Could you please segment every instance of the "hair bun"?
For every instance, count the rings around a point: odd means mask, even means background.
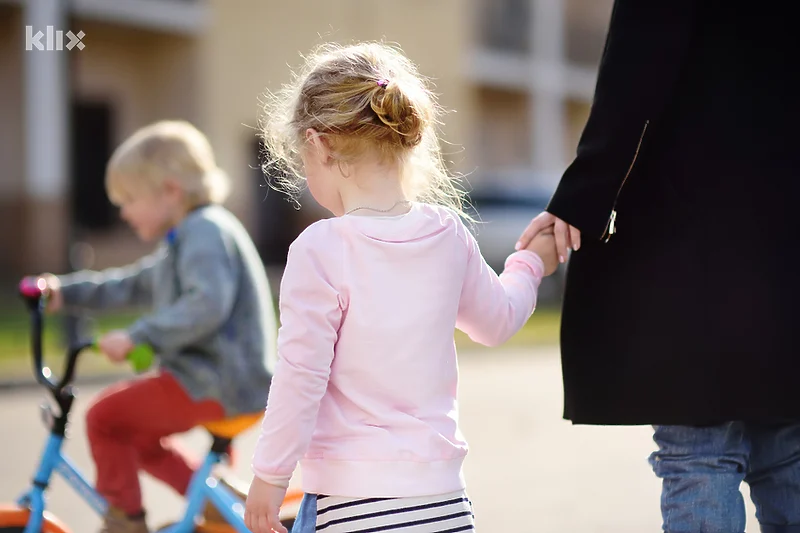
[[[427,122],[420,112],[398,82],[394,80],[379,79],[375,85],[370,103],[372,109],[383,124],[390,128],[396,137],[394,141],[408,148],[417,146],[422,141],[422,134]]]

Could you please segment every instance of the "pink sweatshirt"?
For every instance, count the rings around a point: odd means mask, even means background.
[[[278,362],[252,466],[255,476],[269,483],[285,487],[300,460],[304,492],[349,497],[412,497],[441,494],[464,489],[462,465],[468,446],[458,427],[458,370],[454,340],[454,328],[461,329],[477,342],[494,347],[506,341],[521,328],[533,312],[544,268],[541,258],[528,250],[511,254],[500,277],[485,262],[471,233],[453,211],[416,202],[407,214],[389,217],[346,216],[319,221],[306,229],[290,247],[280,292],[281,326],[278,337]]]

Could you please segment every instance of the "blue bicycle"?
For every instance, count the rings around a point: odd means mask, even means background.
[[[85,342],[68,349],[64,373],[59,381],[54,378],[49,368],[43,367],[42,343],[46,289],[46,285],[35,280],[25,279],[20,286],[20,292],[30,311],[31,323],[31,339],[34,373],[39,384],[46,388],[58,408],[57,413],[50,402],[42,405],[42,419],[50,432],[31,485],[13,504],[0,504],[0,533],[72,533],[65,523],[46,510],[44,496],[54,474],[60,475],[96,513],[102,516],[106,513],[107,504],[62,450],[70,412],[76,396],[71,384],[74,376],[79,355],[95,345],[91,342]],[[212,471],[215,465],[224,461],[235,437],[260,421],[261,412],[209,423],[202,426],[211,434],[213,442],[201,466],[193,476],[186,497],[187,504],[183,516],[176,522],[156,530],[160,533],[250,533],[243,521],[244,503],[227,485],[213,476]],[[289,491],[282,507],[282,520],[287,529],[291,529],[302,495],[301,491]],[[209,503],[214,506],[225,522],[200,522],[199,518]],[[134,368],[145,366],[145,352],[136,351]]]

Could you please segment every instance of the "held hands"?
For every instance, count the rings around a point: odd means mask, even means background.
[[[270,484],[254,476],[247,498],[244,519],[249,530],[254,533],[288,533],[287,529],[281,524],[279,516],[280,507],[285,497],[286,488]]]
[[[107,356],[110,361],[117,363],[123,363],[135,346],[127,332],[123,330],[115,330],[103,335],[97,342],[98,349]]]
[[[546,230],[552,228],[552,233],[554,237],[559,262],[564,264],[570,249],[577,251],[580,246],[581,237],[580,230],[570,225],[564,221],[545,211],[534,218],[525,230],[517,243],[516,248],[518,250],[525,248],[529,250],[535,237]]]
[[[525,249],[535,253],[541,258],[544,264],[545,268],[544,276],[548,276],[554,273],[558,267],[558,262],[555,238],[552,231],[546,230],[536,235]]]

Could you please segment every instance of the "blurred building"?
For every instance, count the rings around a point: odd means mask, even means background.
[[[443,129],[447,158],[455,171],[468,173],[471,185],[552,188],[574,149],[588,111],[612,0],[406,0],[400,3],[383,0],[329,0],[325,2],[267,0],[0,0],[0,213],[0,274],[68,269],[68,242],[89,242],[93,254],[71,254],[100,267],[125,262],[147,250],[126,230],[104,196],[103,179],[105,163],[113,148],[139,126],[164,118],[189,119],[209,135],[221,166],[232,176],[235,191],[227,205],[245,221],[268,261],[281,261],[287,244],[318,211],[304,209],[299,212],[269,189],[258,169],[258,145],[255,134],[259,113],[259,95],[289,80],[289,66],[298,66],[303,52],[324,41],[383,40],[398,43],[434,82],[448,113]],[[79,36],[81,44],[68,49],[70,31]]]

